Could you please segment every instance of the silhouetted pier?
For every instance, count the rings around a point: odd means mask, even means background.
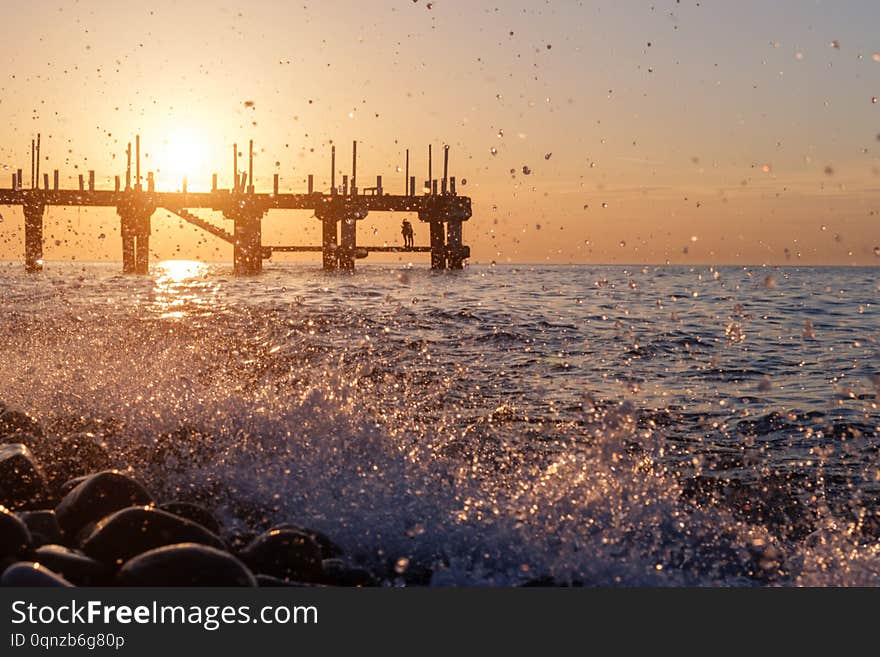
[[[152,228],[152,216],[158,208],[164,208],[186,221],[232,244],[235,273],[252,274],[262,271],[262,261],[276,252],[321,252],[324,270],[353,270],[356,259],[365,257],[371,252],[429,252],[433,269],[461,269],[471,252],[462,240],[462,224],[471,217],[471,199],[457,194],[455,177],[448,177],[448,146],[444,147],[443,178],[432,179],[432,154],[429,146],[428,175],[420,195],[416,193],[416,178],[409,173],[409,151],[406,152],[405,193],[400,195],[387,193],[381,176],[376,176],[376,186],[359,189],[357,182],[357,142],[353,142],[351,176],[343,175],[341,185],[336,185],[336,147],[331,147],[330,192],[315,191],[313,174],[308,176],[308,190],[304,193],[290,193],[279,190],[279,174],[274,174],[272,192],[256,192],[253,182],[253,140],[249,144],[247,172],[238,171],[238,145],[233,145],[233,185],[228,189],[217,188],[218,175],[213,173],[211,192],[188,192],[185,177],[180,192],[156,191],[152,172],[147,173],[145,187],[140,168],[140,138],[136,138],[134,155],[129,142],[124,183],[115,175],[114,190],[95,189],[95,171],[88,171],[88,181],[80,173],[78,189],[59,189],[59,170],[54,170],[51,189],[48,173],[40,180],[40,135],[32,144],[30,188],[24,188],[21,168],[12,174],[12,188],[0,190],[0,205],[19,205],[23,208],[25,228],[25,264],[28,272],[42,269],[43,247],[43,219],[46,206],[114,207],[120,217],[123,272],[147,273],[149,265],[149,241]],[[417,213],[419,220],[429,225],[430,245],[407,247],[358,245],[357,224],[372,212]],[[317,245],[262,245],[262,220],[270,210],[311,210],[322,225],[322,242]],[[221,212],[233,225],[233,233],[193,214],[193,209],[208,209]],[[132,154],[135,168],[132,184]]]

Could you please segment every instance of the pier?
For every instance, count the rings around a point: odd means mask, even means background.
[[[276,252],[320,252],[324,270],[354,271],[355,260],[367,257],[371,252],[429,252],[432,270],[461,269],[471,250],[463,242],[462,225],[471,218],[471,199],[456,192],[456,178],[449,175],[449,147],[443,147],[443,177],[433,179],[432,148],[428,147],[428,174],[420,193],[416,193],[416,177],[409,174],[410,157],[407,149],[403,194],[387,193],[381,174],[375,178],[375,186],[358,188],[356,141],[352,144],[351,174],[342,176],[341,186],[336,182],[336,146],[331,147],[330,191],[314,190],[314,175],[309,175],[305,194],[279,190],[279,174],[274,174],[272,191],[256,191],[254,184],[253,141],[249,141],[247,171],[239,171],[237,145],[233,145],[232,185],[225,189],[218,188],[218,175],[213,173],[211,192],[188,193],[185,177],[180,192],[156,191],[152,171],[141,176],[140,137],[126,149],[127,164],[124,181],[115,175],[114,189],[95,189],[95,171],[88,171],[88,180],[80,173],[78,189],[59,189],[59,170],[53,171],[51,188],[48,173],[40,174],[40,135],[31,144],[31,185],[24,187],[21,168],[11,175],[11,188],[0,189],[0,205],[23,207],[25,235],[24,260],[27,271],[41,271],[43,264],[43,217],[47,206],[114,207],[120,219],[122,264],[124,273],[147,274],[149,267],[149,247],[153,215],[160,207],[232,245],[232,260],[236,274],[256,274],[262,270],[262,262]],[[416,213],[420,221],[429,225],[430,245],[406,247],[358,244],[358,224],[375,213]],[[310,210],[321,225],[322,243],[314,245],[263,245],[262,240],[262,221],[272,210]],[[232,231],[201,218],[192,211],[200,209],[219,210],[232,225]]]

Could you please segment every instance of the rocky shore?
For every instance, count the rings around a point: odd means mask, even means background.
[[[0,404],[0,586],[378,586],[394,574],[373,573],[350,562],[340,547],[322,533],[289,523],[253,531],[227,530],[208,507],[191,501],[157,499],[147,488],[126,473],[111,469],[108,449],[88,433],[61,435],[47,431],[25,412]]]

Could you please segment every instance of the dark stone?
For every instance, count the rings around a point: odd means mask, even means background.
[[[59,486],[58,491],[62,498],[75,488],[81,483],[94,476],[90,474],[68,479]]]
[[[59,545],[44,545],[33,552],[34,560],[54,572],[59,574],[72,583],[78,586],[106,586],[112,582],[113,571],[110,567],[83,554]]]
[[[242,557],[255,573],[269,575],[283,579],[302,582],[320,582],[323,576],[321,548],[315,539],[301,531],[292,529],[274,529],[259,536],[240,553]]]
[[[37,438],[42,438],[44,434],[43,430],[39,423],[31,416],[23,412],[9,409],[0,412],[0,437],[7,436],[13,436],[24,433],[29,434]]]
[[[27,562],[19,562],[11,565],[5,570],[0,578],[0,586],[11,587],[72,587],[71,583],[39,563]]]
[[[153,500],[149,493],[137,482],[118,472],[107,471],[93,475],[79,484],[63,498],[55,509],[60,526],[70,536],[74,536],[83,527],[90,522],[95,522],[121,509],[133,506],[150,504]]]
[[[17,514],[30,531],[34,546],[50,544],[57,544],[63,542],[63,536],[54,510],[37,510],[35,511],[22,511]]]
[[[352,568],[339,559],[332,558],[323,560],[324,583],[331,586],[348,587],[371,587],[378,586],[378,582],[374,576],[366,570],[359,568]]]
[[[251,571],[239,560],[225,551],[193,543],[185,543],[152,549],[137,556],[126,562],[118,574],[118,583],[124,586],[235,586],[255,587],[257,583]]]
[[[219,523],[210,511],[199,505],[188,502],[175,501],[159,505],[159,509],[201,525],[213,533],[220,535],[221,528]]]
[[[20,443],[0,445],[0,504],[12,509],[20,508],[37,503],[46,497],[47,493],[46,481],[42,470],[28,447]]]
[[[0,506],[0,558],[19,557],[24,556],[32,546],[32,538],[30,532],[24,522],[5,508]]]
[[[222,550],[226,548],[220,538],[200,525],[155,508],[141,507],[131,507],[117,512],[99,522],[89,537],[83,542],[82,549],[87,555],[109,564],[120,564],[137,555],[155,548],[180,543],[198,543]]]
[[[344,551],[327,536],[319,531],[301,527],[291,523],[281,523],[270,528],[269,531],[277,529],[288,529],[300,532],[312,538],[319,546],[321,550],[322,559],[333,559],[343,555]]]

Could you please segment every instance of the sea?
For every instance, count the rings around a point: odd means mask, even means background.
[[[235,277],[229,265],[163,260],[145,276],[122,275],[118,263],[48,263],[40,274],[26,274],[21,263],[0,263],[0,401],[34,415],[60,441],[68,431],[87,431],[105,447],[114,467],[133,474],[162,498],[198,501],[215,513],[228,532],[254,532],[283,521],[325,532],[344,549],[349,561],[389,575],[390,585],[463,586],[837,586],[880,585],[880,268],[789,267],[472,265],[459,272],[434,272],[422,265],[360,264],[355,273],[325,273],[315,264],[268,264],[261,276]]]

